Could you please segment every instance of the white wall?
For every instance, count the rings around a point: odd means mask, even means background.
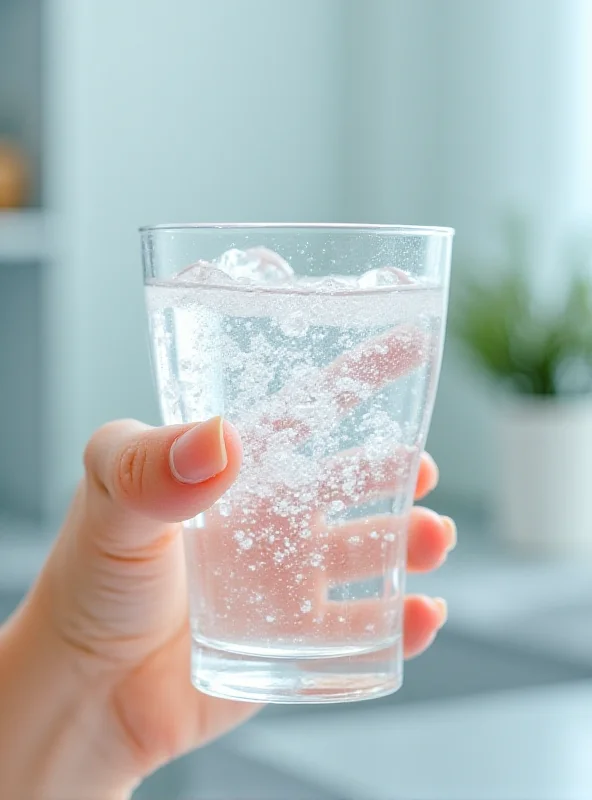
[[[559,272],[554,264],[558,239],[573,225],[592,211],[591,112],[592,62],[589,43],[592,3],[585,0],[401,0],[351,0],[349,20],[353,100],[351,113],[348,161],[351,165],[348,214],[353,218],[456,226],[456,255],[486,257],[497,250],[496,218],[513,207],[525,210],[532,218],[539,241],[536,264],[538,288],[548,296],[554,293]],[[478,503],[489,499],[492,478],[490,424],[494,409],[487,397],[457,361],[449,347],[429,444],[441,463],[443,491]]]
[[[156,422],[157,416],[147,361],[136,226],[150,221],[231,219],[353,220],[455,225],[457,255],[485,256],[497,249],[495,217],[512,205],[526,208],[539,230],[538,284],[550,295],[554,289],[553,258],[559,233],[590,210],[592,128],[588,88],[592,67],[587,42],[592,6],[589,0],[229,0],[47,0],[46,83],[49,150],[46,199],[55,216],[56,257],[44,287],[49,301],[47,374],[50,483],[46,506],[59,509],[79,473],[80,452],[91,430],[107,419],[129,414]],[[489,425],[492,409],[449,348],[430,443],[442,466],[442,491],[477,502],[487,501],[493,476]]]
[[[156,422],[157,416],[147,359],[137,226],[145,223],[190,220],[315,220],[339,218],[342,199],[342,104],[343,8],[338,0],[300,0],[296,3],[267,0],[176,0],[48,0],[47,86],[51,156],[48,168],[48,202],[56,217],[56,262],[46,287],[52,313],[47,380],[51,389],[49,457],[54,467],[46,504],[56,512],[74,484],[84,443],[94,428],[110,418],[131,415]]]

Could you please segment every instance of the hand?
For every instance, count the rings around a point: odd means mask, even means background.
[[[194,690],[189,679],[190,640],[187,622],[185,574],[178,522],[207,508],[229,488],[239,471],[242,448],[236,430],[225,422],[223,447],[218,419],[203,425],[153,429],[134,422],[112,423],[97,432],[86,452],[86,473],[52,554],[30,596],[0,637],[0,685],[11,692],[3,701],[2,725],[12,729],[13,745],[0,753],[0,785],[3,796],[73,799],[120,797],[159,765],[219,735],[248,718],[257,707],[213,698]],[[454,543],[454,524],[430,511],[416,507],[410,515],[408,569],[424,571],[439,566]],[[422,597],[407,597],[405,612],[405,655],[415,656],[430,644],[446,615],[441,603]],[[437,472],[432,460],[422,457],[416,496],[422,497],[436,484]],[[171,472],[169,453],[177,440],[175,471],[194,483],[180,483]],[[12,772],[35,781],[27,794],[26,783],[2,784]],[[42,769],[38,778],[30,764],[31,747]]]
[[[72,800],[124,798],[140,780],[163,763],[226,732],[257,711],[253,705],[222,700],[195,691],[189,680],[190,643],[180,522],[206,510],[228,490],[238,476],[243,452],[238,434],[231,424],[215,419],[202,424],[153,429],[132,421],[108,424],[93,437],[85,454],[85,475],[48,562],[24,605],[0,633],[1,738],[9,730],[11,743],[0,748],[0,794],[15,800],[41,798]],[[455,543],[454,523],[425,509],[414,508],[409,521],[408,569],[425,571],[439,566]],[[431,643],[445,619],[445,604],[425,597],[406,597],[404,641],[407,657],[417,655]],[[422,497],[437,484],[437,469],[429,457],[422,456],[415,496]],[[351,537],[352,529],[332,532],[337,554],[343,533]],[[395,519],[380,524],[399,525]],[[371,570],[371,549],[366,552]]]

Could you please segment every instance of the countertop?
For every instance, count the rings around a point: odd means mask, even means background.
[[[224,740],[226,750],[311,783],[341,800],[589,800],[592,796],[592,681],[567,685],[497,693],[475,698],[453,699],[396,708],[359,708],[315,718],[314,725],[307,718],[257,719]]]

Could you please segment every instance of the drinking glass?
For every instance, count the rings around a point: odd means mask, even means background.
[[[377,225],[229,224],[171,224],[142,228],[141,237],[153,364],[164,424],[191,423],[221,415],[240,431],[244,453],[241,474],[229,491],[207,511],[184,525],[192,642],[192,681],[197,689],[218,697],[280,703],[314,703],[358,700],[386,695],[401,687],[403,668],[402,617],[405,579],[407,523],[435,397],[443,347],[453,230],[444,228]]]

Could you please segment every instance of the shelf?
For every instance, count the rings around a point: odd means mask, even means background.
[[[46,216],[43,211],[36,209],[27,209],[25,210],[0,210],[0,263],[12,263],[38,261],[46,258],[48,254],[46,231]]]

